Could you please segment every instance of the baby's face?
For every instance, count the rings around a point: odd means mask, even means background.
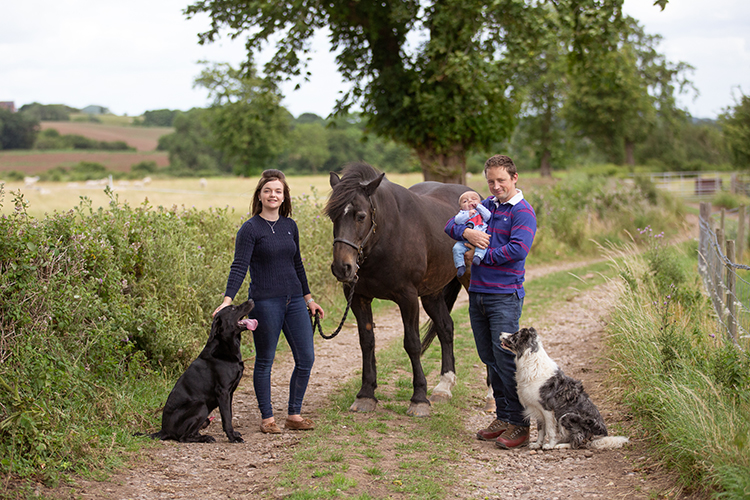
[[[478,194],[474,193],[469,193],[462,196],[459,202],[462,210],[470,210],[475,209],[478,204],[482,202]]]

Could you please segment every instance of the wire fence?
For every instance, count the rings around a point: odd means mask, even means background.
[[[702,202],[700,206],[700,222],[698,268],[705,287],[709,294],[718,318],[725,339],[744,351],[750,348],[750,272],[750,266],[737,263],[735,241],[726,239],[723,226],[714,229],[710,203]],[[739,225],[744,227],[744,206]],[[724,215],[722,211],[722,223]]]
[[[750,175],[745,173],[731,172],[666,172],[638,174],[640,176],[647,176],[654,185],[661,190],[670,192],[684,199],[695,200],[705,199],[722,192],[727,192],[750,196]]]

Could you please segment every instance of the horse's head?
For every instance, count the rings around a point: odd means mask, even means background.
[[[384,173],[378,174],[375,169],[364,163],[349,166],[341,178],[335,172],[330,174],[331,195],[326,206],[325,211],[333,223],[333,261],[331,267],[332,273],[340,282],[351,282],[355,280],[360,262],[377,228],[376,213],[372,198],[374,193],[384,178]]]

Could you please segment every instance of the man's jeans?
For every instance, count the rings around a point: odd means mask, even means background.
[[[523,407],[518,399],[515,377],[515,354],[501,347],[501,334],[505,332],[513,333],[519,330],[519,322],[524,301],[515,292],[510,294],[489,294],[470,292],[469,315],[479,357],[489,368],[490,380],[496,404],[497,418],[515,425],[528,426],[530,421],[523,415]]]

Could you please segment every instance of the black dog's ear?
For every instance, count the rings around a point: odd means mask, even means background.
[[[221,331],[223,323],[222,315],[220,310],[213,319],[213,320],[209,335],[208,340],[209,341],[216,337],[217,332]]]

